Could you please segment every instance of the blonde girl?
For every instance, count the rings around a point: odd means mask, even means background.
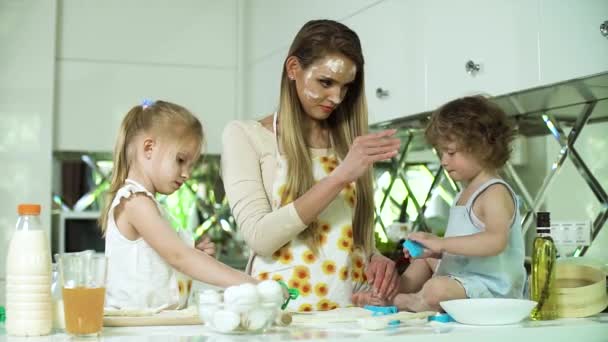
[[[176,191],[190,177],[192,169],[200,156],[203,139],[203,131],[200,121],[184,107],[171,103],[162,101],[148,102],[132,108],[122,121],[114,152],[114,166],[109,194],[109,202],[100,220],[106,242],[105,253],[108,258],[108,274],[105,306],[120,309],[149,309],[176,308],[185,289],[178,285],[177,278],[181,273],[200,281],[223,287],[248,282],[256,282],[252,278],[217,261],[207,253],[213,254],[213,245],[205,241],[196,249],[182,240],[170,225],[161,206],[155,198],[157,193],[168,195]]]
[[[300,299],[291,302],[291,309],[301,311],[324,310],[352,305],[354,293],[369,281],[375,288],[377,297],[390,297],[397,289],[397,275],[392,261],[374,252],[373,220],[372,163],[394,157],[399,147],[399,140],[392,137],[394,130],[368,134],[367,108],[364,93],[363,57],[358,35],[343,24],[329,20],[315,20],[305,24],[295,37],[283,66],[278,111],[257,121],[249,120],[232,122],[225,128],[223,138],[222,175],[230,206],[243,235],[252,252],[247,271],[258,279],[281,279],[300,290]]]

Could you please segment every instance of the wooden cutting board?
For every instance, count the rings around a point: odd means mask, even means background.
[[[198,325],[203,323],[199,316],[195,307],[182,310],[166,310],[152,315],[142,316],[104,316],[104,326],[109,327],[147,326],[159,326],[182,325]]]

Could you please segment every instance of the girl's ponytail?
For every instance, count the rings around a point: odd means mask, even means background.
[[[134,136],[142,125],[142,117],[144,110],[143,106],[135,106],[126,115],[122,122],[118,133],[114,152],[112,177],[110,187],[107,193],[106,202],[103,212],[99,219],[99,224],[104,235],[107,227],[109,213],[111,206],[111,202],[118,191],[124,183],[127,177],[130,168],[129,147]]]

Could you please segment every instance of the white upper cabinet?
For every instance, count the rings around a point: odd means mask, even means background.
[[[608,36],[603,36],[600,27],[605,23],[605,30],[608,30],[608,0],[540,0],[540,76],[543,84],[556,82],[608,71]]]
[[[422,22],[420,14],[420,6],[417,1],[386,0],[368,8],[343,22],[359,34],[362,45],[365,62],[365,78],[366,94],[369,110],[369,122],[374,123],[393,119],[399,117],[420,112],[425,109],[425,90],[424,57],[422,50],[422,36],[419,28]]]
[[[538,48],[538,0],[463,0],[457,1],[427,0],[421,3],[424,8],[422,31],[424,47],[427,88],[427,108],[433,109],[449,100],[462,96],[480,93],[491,95],[498,95],[539,85]]]

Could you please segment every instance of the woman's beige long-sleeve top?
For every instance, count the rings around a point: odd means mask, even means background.
[[[293,239],[306,228],[292,203],[273,211],[271,206],[272,188],[277,166],[275,137],[272,132],[262,126],[259,122],[251,120],[231,121],[224,129],[222,138],[223,146],[221,158],[221,173],[229,204],[238,226],[245,241],[253,252],[248,265],[248,271],[255,255],[270,256],[288,242]]]

